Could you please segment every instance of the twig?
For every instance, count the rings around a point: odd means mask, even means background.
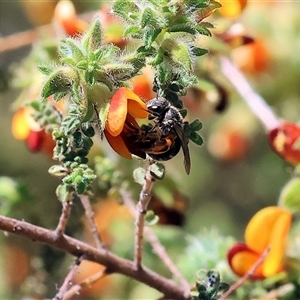
[[[274,290],[272,290],[268,293],[262,297],[253,299],[251,300],[273,300],[279,298],[281,298],[285,296],[289,293],[293,291],[295,288],[295,287],[292,283],[288,283],[286,284],[281,286]]]
[[[55,234],[57,239],[58,239],[64,234],[67,224],[70,214],[72,205],[72,201],[66,201],[62,203],[62,212],[57,226],[55,230]]]
[[[71,299],[74,295],[79,295],[82,289],[83,289],[90,286],[95,283],[102,278],[107,275],[106,269],[104,269],[94,274],[86,279],[80,283],[72,286],[64,295],[63,298],[60,299],[65,300]]]
[[[94,218],[94,213],[88,196],[84,195],[80,195],[77,197],[79,197],[83,206],[85,210],[85,214],[88,222],[95,242],[98,249],[103,248],[104,248],[104,244],[103,243]]]
[[[83,257],[82,256],[77,258],[75,264],[74,264],[65,278],[64,282],[63,283],[58,292],[53,299],[54,300],[58,300],[65,299],[64,296],[68,291],[69,290],[72,283],[72,280],[74,276],[77,271],[79,266],[83,259]]]
[[[61,239],[57,239],[55,232],[29,223],[0,215],[0,230],[12,233],[34,241],[38,241],[71,254],[77,257],[84,255],[85,259],[104,265],[112,273],[119,273],[143,283],[159,291],[169,299],[190,300],[190,296],[186,296],[186,291],[170,280],[145,267],[137,269],[135,263],[117,256],[105,249],[97,249],[81,241],[64,234]]]
[[[0,53],[17,49],[23,47],[32,45],[39,38],[44,35],[48,37],[56,37],[56,32],[54,28],[53,24],[47,24],[34,29],[29,30],[22,32],[15,33],[5,37],[0,37]],[[92,17],[96,15],[97,11],[85,13],[79,15],[80,19],[88,21],[92,19]]]
[[[147,210],[148,205],[151,199],[151,191],[155,180],[151,174],[149,168],[148,168],[145,175],[144,182],[142,189],[140,194],[139,201],[136,206],[136,211],[137,211],[136,215],[135,228],[135,250],[134,257],[135,265],[137,269],[141,268],[142,253],[143,245],[143,241],[144,227],[145,217]]]
[[[229,59],[225,57],[220,58],[221,65],[221,69],[223,73],[243,98],[252,111],[260,120],[267,130],[269,131],[279,126],[279,119],[267,104],[265,100],[258,94],[254,91],[247,81],[244,76],[234,65]]]
[[[227,292],[226,292],[218,299],[220,300],[224,300],[234,291],[244,283],[247,279],[251,278],[256,270],[263,262],[268,254],[270,250],[270,247],[267,247],[258,259],[252,266],[249,271],[236,282],[232,285],[230,287]]]
[[[145,237],[152,246],[154,250],[154,251],[164,264],[170,271],[173,276],[177,278],[188,293],[190,292],[190,285],[182,275],[178,269],[169,256],[164,247],[159,240],[153,231],[149,226],[145,226],[144,231]],[[129,209],[134,216],[136,215],[136,210],[132,198],[127,191],[121,189],[120,192],[121,195],[125,204]]]

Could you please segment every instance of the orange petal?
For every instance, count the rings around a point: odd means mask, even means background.
[[[143,74],[133,78],[133,89],[134,93],[138,95],[144,99],[146,102],[154,97],[154,93],[152,90],[152,86],[150,80],[149,75],[145,74]]]
[[[271,206],[263,209],[257,212],[252,218],[248,224],[245,231],[245,240],[248,247],[253,250],[261,254],[270,244],[274,228],[279,217],[287,214],[286,210],[276,206]]]
[[[60,24],[68,35],[74,36],[75,35],[82,32],[87,29],[87,23],[77,18],[75,8],[72,2],[68,0],[61,0],[63,1],[59,1],[55,8],[54,15],[54,20]]]
[[[123,88],[119,88],[112,98],[110,104],[109,112],[108,112],[106,124],[106,128],[112,136],[116,136],[120,134],[124,126],[125,121],[127,113],[127,100],[126,95],[125,88],[121,87]]]
[[[131,159],[131,154],[127,148],[121,136],[119,135],[115,136],[111,135],[109,131],[108,130],[104,130],[104,133],[107,140],[110,145],[114,151],[124,158]]]
[[[12,132],[14,137],[19,140],[26,140],[29,135],[30,131],[30,127],[28,123],[26,112],[26,108],[21,108],[15,113],[12,119]]]
[[[126,97],[128,100],[128,113],[134,117],[137,118],[147,118],[148,116],[147,107],[146,105],[135,93],[128,89],[124,88],[122,89],[125,89]]]
[[[247,251],[238,253],[233,257],[232,262],[232,268],[235,273],[240,276],[242,276],[246,274],[253,266],[258,260],[260,256],[259,254],[252,252],[245,252]],[[252,278],[253,279],[263,278],[262,269],[261,264],[255,271]]]
[[[272,229],[272,232],[270,238],[270,251],[263,263],[263,273],[266,277],[271,276],[277,273],[281,270],[282,259],[285,251],[286,244],[286,240],[290,227],[292,219],[292,216],[290,212],[282,210],[281,215],[277,219]]]

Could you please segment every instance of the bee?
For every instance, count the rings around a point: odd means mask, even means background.
[[[176,107],[172,106],[168,100],[162,97],[158,97],[151,100],[146,103],[149,114],[150,112],[149,120],[153,120],[154,125],[150,132],[146,133],[146,137],[148,135],[151,146],[144,151],[152,158],[159,161],[165,161],[170,159],[177,155],[182,147],[184,158],[184,164],[187,175],[190,173],[190,155],[188,145],[188,139],[185,133],[185,123],[180,113]],[[155,132],[155,139],[149,136]]]

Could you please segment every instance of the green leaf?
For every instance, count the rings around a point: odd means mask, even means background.
[[[200,34],[202,35],[211,36],[211,33],[206,27],[199,25],[195,27],[196,31]]]
[[[93,105],[89,100],[88,104],[87,111],[85,116],[82,121],[82,122],[86,122],[90,121],[94,113],[94,107]]]
[[[92,86],[93,84],[94,86],[95,80],[94,73],[93,71],[89,72],[91,71],[86,71],[85,74],[85,80],[88,84]]]
[[[68,93],[68,91],[64,91],[66,92],[56,92],[54,95],[54,101],[57,102],[67,95]]]
[[[108,75],[106,73],[102,72],[95,72],[94,75],[96,81],[103,84],[107,86],[107,87],[111,92],[113,89],[113,85],[112,81]]]
[[[179,66],[184,68],[183,72],[184,71],[188,72],[192,70],[192,62],[191,58],[190,49],[187,43],[183,42],[180,40],[169,39],[165,39],[161,45],[161,47],[163,51],[165,59],[169,61],[172,66]]]
[[[152,210],[148,210],[145,217],[145,222],[147,226],[152,226],[158,223],[159,219],[159,218]]]
[[[140,167],[140,168],[135,169],[133,172],[133,178],[135,182],[141,185],[143,185],[145,180],[145,176],[146,172],[145,169]]]
[[[134,67],[130,64],[124,63],[117,63],[113,64],[109,64],[105,65],[105,71],[107,75],[111,77],[114,81],[122,81],[130,79],[135,75],[136,71]]]
[[[196,144],[200,146],[203,145],[204,142],[201,136],[195,132],[191,132],[189,136],[190,140],[191,140]]]
[[[144,37],[143,37],[146,48],[150,48],[152,44],[155,40],[159,34],[160,34],[162,29],[160,28],[155,29],[151,28],[150,29],[145,31]]]
[[[164,53],[163,49],[159,48],[156,55],[154,57],[150,62],[149,60],[149,65],[151,65],[155,66],[161,64],[164,60]]]
[[[135,20],[138,15],[140,11],[136,4],[129,0],[116,0],[113,5],[112,10],[115,15],[119,16],[123,19],[130,23],[131,23]]]
[[[300,210],[300,178],[298,177],[294,177],[296,178],[293,178],[286,184],[282,190],[279,199],[279,205],[289,210],[294,213],[295,212],[299,212]]]
[[[101,106],[100,110],[99,111],[99,115],[98,115],[100,122],[102,131],[104,130],[107,118],[108,112],[109,112],[110,104],[111,103],[106,103],[105,105]]]
[[[74,84],[74,83],[78,81],[79,77],[78,73],[77,72],[74,68],[67,66],[62,66],[57,70],[50,75],[44,84],[42,88],[41,95],[44,99],[55,93],[60,92],[69,92]]]
[[[156,162],[156,163],[150,165],[149,169],[150,171],[151,176],[158,180],[162,180],[164,178],[165,174],[165,166],[161,163]]]
[[[130,26],[129,26],[125,29],[123,34],[125,38],[126,37],[127,37],[131,35],[132,36],[136,37],[137,35],[139,36],[141,35],[140,28],[138,25],[132,25]]]
[[[49,168],[48,173],[53,176],[61,178],[66,176],[68,174],[68,170],[65,166],[61,165],[54,165]]]
[[[90,53],[100,48],[102,43],[102,31],[101,24],[99,19],[96,19],[90,26],[86,33],[84,35],[82,39],[82,42],[84,47],[88,53]]]
[[[194,120],[191,124],[190,122],[189,126],[191,131],[198,131],[202,128],[202,124],[199,119]]]
[[[88,68],[88,63],[86,59],[85,59],[78,61],[75,66],[80,69],[85,70]]]
[[[42,65],[38,66],[39,71],[45,75],[50,75],[55,69],[56,68],[52,65]]]
[[[191,50],[192,54],[199,57],[200,56],[202,56],[208,53],[209,51],[206,49],[201,48],[197,47],[191,47]]]
[[[210,1],[204,0],[186,0],[185,6],[186,4],[186,6],[191,8],[192,9],[199,9],[204,8],[208,6]]]
[[[169,32],[184,32],[188,33],[193,34],[193,35],[197,33],[197,32],[193,25],[191,24],[176,24],[169,28],[168,29]]]
[[[147,26],[150,27],[157,26],[157,18],[154,13],[153,10],[148,7],[146,7],[143,12],[142,16],[141,17],[141,27],[143,28]]]
[[[76,63],[84,58],[84,55],[80,47],[81,47],[75,39],[70,38],[66,38],[61,40],[58,50],[60,54],[62,59],[69,58],[70,63],[72,60],[76,65]]]
[[[73,200],[72,199],[72,189],[70,185],[66,184],[59,184],[56,190],[56,194],[60,202],[61,200],[62,204],[64,202]]]

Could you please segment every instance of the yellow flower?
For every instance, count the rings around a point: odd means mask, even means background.
[[[283,260],[286,244],[286,239],[290,228],[292,217],[290,212],[282,208],[274,206],[270,206],[258,211],[252,218],[248,224],[245,231],[245,243],[236,243],[228,252],[227,256],[230,267],[237,275],[242,276],[246,274],[261,256],[268,246],[270,250],[259,267],[255,271],[251,279],[260,279],[272,276],[278,273],[284,269]]]
[[[135,93],[124,87],[120,87],[113,96],[111,100],[106,122],[104,133],[111,147],[120,155],[128,159],[131,159],[131,154],[134,154],[143,158],[145,158],[145,153],[133,147],[131,143],[130,137],[139,134],[140,128],[135,119],[138,118],[143,119],[148,117],[147,106]]]

